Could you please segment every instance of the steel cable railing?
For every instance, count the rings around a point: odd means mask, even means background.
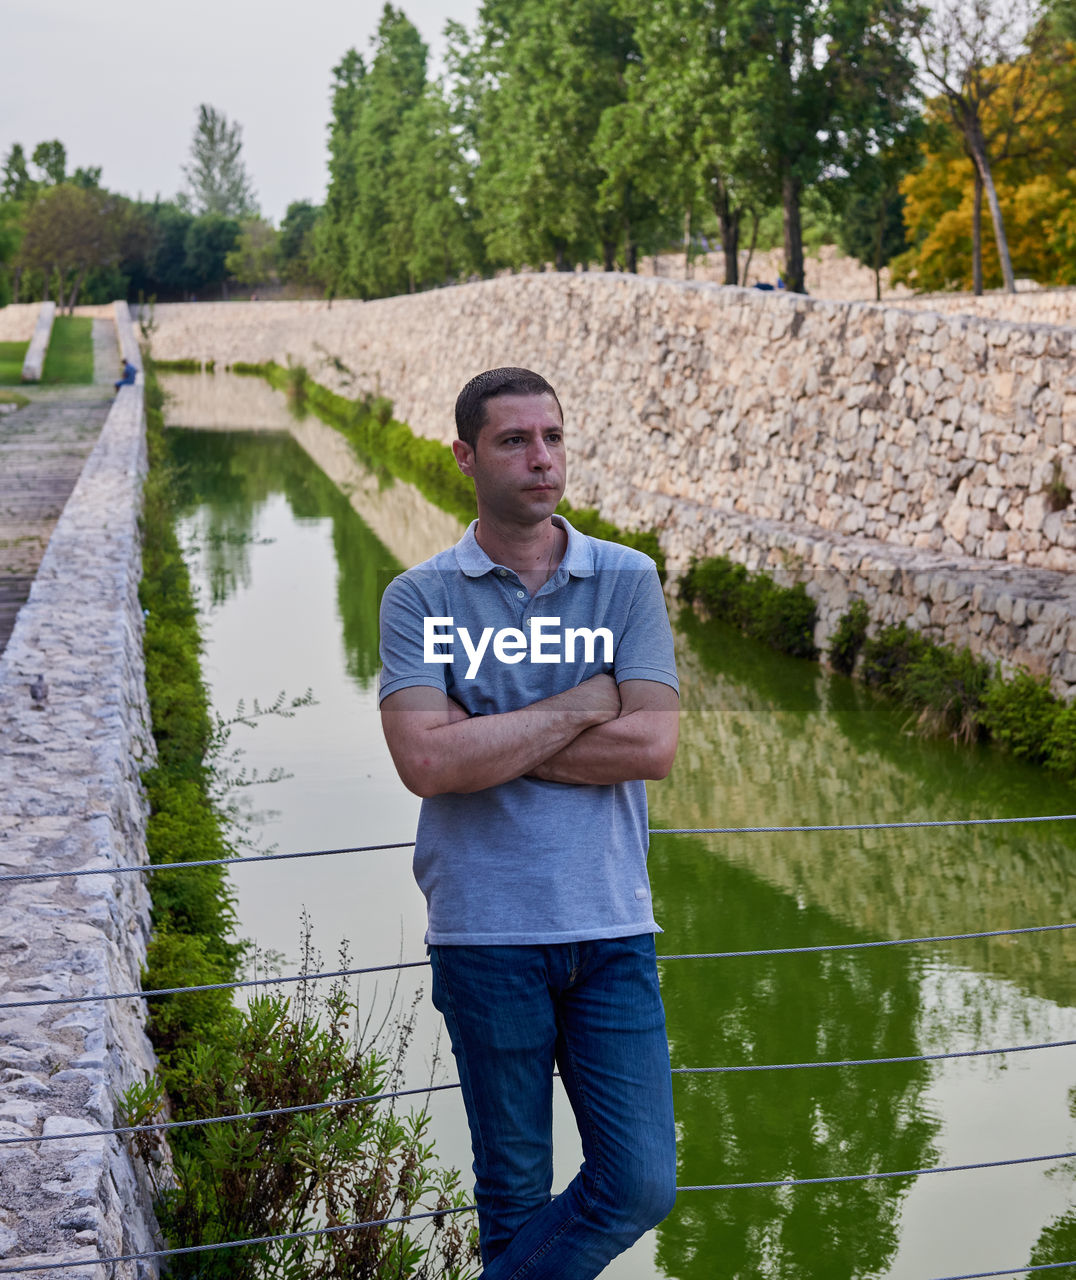
[[[177,1121],[164,1121],[102,1129],[41,1135],[0,1136],[0,1146],[29,1145],[46,1142],[158,1133],[224,1123],[249,1121],[378,1102],[459,1089],[459,1082],[388,1091],[356,1097]],[[770,1064],[745,1064],[703,1067],[672,1067],[672,1075],[710,1075],[906,1064],[1005,1055],[1076,1046],[1075,1039],[1001,1047],[860,1059],[849,1059]]]
[[[38,1007],[82,1004],[247,988],[354,976],[430,966],[428,960],[397,962],[383,965],[231,981],[182,987],[160,988],[113,993],[95,993],[78,996],[44,997],[27,1001],[0,1002],[0,1011]],[[682,953],[657,955],[658,962],[707,959],[732,959],[875,949],[897,946],[981,939],[1070,930],[1076,928],[1075,921],[1056,924],[873,941],[808,945],[789,947],[701,953]]]
[[[1076,813],[1019,817],[925,820],[875,823],[815,824],[785,826],[652,828],[647,832],[651,836],[712,834],[728,835],[825,833],[1013,825],[1076,821]],[[414,847],[414,840],[361,846],[348,846],[340,848],[169,863],[153,863],[107,867],[80,868],[75,870],[16,873],[0,875],[0,885],[99,875],[145,873],[216,866],[231,867],[278,861],[390,850]]]
[[[0,1146],[132,1136],[214,1124],[261,1120],[273,1117],[459,1089],[458,1082],[296,1106],[179,1121],[165,1121],[72,1133],[0,1137]],[[0,1275],[148,1260],[222,1249],[265,1244],[437,1218],[475,1208],[471,1205],[285,1234],[110,1257],[0,1267]],[[650,836],[715,834],[719,835],[870,831],[989,826],[1076,820],[1076,814],[1008,818],[752,827],[651,828]],[[0,1003],[0,1010],[153,997],[311,981],[428,966],[425,960],[377,966],[183,987]],[[779,1188],[906,1178],[1071,1159],[1076,1151],[920,1169],[730,1183],[679,1186],[681,1192]],[[25,883],[82,876],[228,866],[414,847],[411,841],[226,859],[0,875],[0,884]],[[673,1068],[674,1075],[696,1075],[850,1067],[945,1060],[1074,1047],[1074,1040],[926,1054],[816,1062]],[[755,957],[851,950],[1076,929],[1076,922],[1058,924],[879,941],[660,956],[659,961]],[[1076,1265],[1067,1262],[1032,1265],[940,1278],[944,1280],[972,1280]]]

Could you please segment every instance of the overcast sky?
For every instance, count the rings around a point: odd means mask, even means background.
[[[290,200],[322,200],[326,182],[326,143],[332,68],[350,46],[366,54],[383,6],[370,0],[202,0],[3,0],[0,45],[0,157],[19,141],[29,155],[38,142],[58,138],[67,146],[69,167],[101,165],[103,185],[131,196],[174,196],[180,188],[199,103],[208,102],[242,125],[245,158],[262,212],[278,223]],[[404,0],[400,5],[438,58],[446,19],[453,18],[473,27],[479,0]]]

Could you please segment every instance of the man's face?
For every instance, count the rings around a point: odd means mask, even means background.
[[[563,494],[567,475],[563,425],[556,401],[550,394],[534,395],[502,395],[486,401],[486,417],[473,449],[461,440],[453,442],[453,450],[462,473],[474,479],[480,516],[517,524],[535,524],[549,518]]]

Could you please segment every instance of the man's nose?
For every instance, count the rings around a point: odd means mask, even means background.
[[[545,470],[552,466],[552,456],[545,441],[540,439],[532,445],[530,452],[530,464],[533,469]]]

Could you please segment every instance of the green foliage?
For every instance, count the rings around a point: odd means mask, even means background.
[[[1067,508],[1072,502],[1072,491],[1065,481],[1061,461],[1055,458],[1052,467],[1051,479],[1046,486],[1046,491],[1051,511],[1061,511]]]
[[[210,372],[215,365],[215,361],[211,361],[205,364],[199,360],[188,358],[180,358],[171,360],[155,359],[154,364],[157,371],[188,373],[198,373],[205,369]]]
[[[883,629],[876,637],[866,640],[863,649],[863,677],[868,683],[893,696],[917,716],[919,725],[927,732],[944,732],[968,742],[978,739],[983,733],[983,704],[991,674],[990,665],[967,650],[933,643],[902,623]]]
[[[61,384],[81,384],[92,383],[94,375],[92,333],[92,320],[85,317],[57,316],[54,321],[41,377],[42,385]]]
[[[258,213],[250,179],[242,157],[242,128],[237,122],[229,123],[226,114],[203,102],[198,109],[198,118],[191,144],[191,160],[183,169],[188,185],[186,199],[196,214],[212,214],[231,219],[251,218]]]
[[[856,660],[865,640],[869,617],[868,607],[865,601],[857,600],[852,602],[848,610],[839,618],[837,626],[830,638],[828,657],[831,666],[840,673],[850,675],[854,668]]]
[[[751,573],[742,565],[736,564],[723,556],[692,562],[680,585],[680,594],[686,600],[700,604],[711,616],[736,626],[746,634],[779,651],[798,657],[814,658],[817,653],[813,639],[816,616],[815,606],[802,583],[783,588],[765,573]]]
[[[181,1131],[174,1137],[177,1185],[159,1188],[158,1220],[175,1246],[299,1231],[316,1225],[378,1220],[425,1210],[451,1210],[465,1203],[455,1171],[437,1167],[425,1109],[401,1117],[392,1101],[321,1107],[328,1100],[370,1097],[398,1085],[398,1071],[412,1031],[413,1016],[399,1021],[387,1056],[362,1043],[360,1009],[338,985],[322,1000],[304,983],[293,1001],[273,995],[255,998],[236,1020],[231,1037],[205,1039],[186,1052],[181,1069],[188,1086],[187,1114],[203,1116],[288,1107],[312,1107],[303,1113]],[[422,1227],[387,1226],[173,1260],[175,1275],[240,1280],[269,1277],[321,1280],[338,1277],[402,1280],[407,1277],[454,1280],[478,1274],[475,1232],[461,1215],[450,1213]],[[128,1094],[124,1103],[130,1115],[152,1115],[159,1102],[151,1084]],[[319,967],[306,942],[303,970]]]
[[[1048,745],[1061,705],[1050,691],[1047,680],[1036,678],[1023,669],[1007,680],[997,675],[991,681],[983,698],[982,715],[983,725],[991,737],[1004,744],[1016,756],[1034,763],[1045,763],[1051,755]]]
[[[172,479],[166,467],[161,392],[151,360],[146,356],[146,412],[150,470],[145,483],[142,524],[143,576],[138,595],[147,619],[144,643],[147,692],[157,750],[157,763],[142,776],[151,808],[146,838],[151,863],[223,858],[233,854],[211,800],[211,776],[206,760],[214,736],[200,668],[200,639],[189,577],[174,530],[172,512]],[[151,989],[231,981],[236,975],[245,948],[234,940],[234,897],[222,867],[202,867],[160,874],[152,884],[154,932],[149,948],[142,986]],[[161,1063],[163,1082],[178,1107],[185,1105],[184,1084],[177,1056],[200,1041],[228,1035],[235,1016],[228,992],[162,998],[151,1006],[150,1027]]]
[[[4,391],[0,391],[0,404],[14,404],[17,408],[21,408],[31,403],[28,397],[14,392]],[[3,379],[0,375],[0,386],[3,386]],[[0,365],[2,365],[2,358],[0,358]]]
[[[191,287],[196,290],[219,289],[223,292],[228,273],[227,258],[236,245],[240,232],[240,225],[235,219],[213,212],[192,221],[187,228],[184,241],[185,258],[184,265],[185,276]]]
[[[225,268],[240,284],[250,286],[258,285],[275,281],[277,276],[278,246],[278,234],[269,222],[260,218],[252,218],[241,221],[239,234],[234,246],[225,257]]]
[[[277,244],[280,278],[287,283],[307,287],[318,282],[319,276],[315,263],[316,245],[316,227],[321,214],[321,209],[306,201],[297,201],[289,204],[280,226]]]

